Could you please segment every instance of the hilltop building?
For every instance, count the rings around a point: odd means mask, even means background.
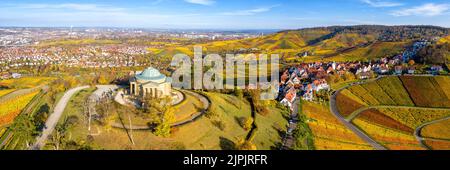
[[[159,98],[167,96],[171,96],[172,89],[170,81],[171,80],[154,68],[150,67],[149,67],[143,71],[139,73],[135,73],[133,77],[130,80],[130,94],[136,96],[145,97],[149,95],[154,98]]]

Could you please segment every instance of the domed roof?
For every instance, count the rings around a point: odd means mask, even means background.
[[[166,76],[162,74],[156,69],[152,67],[149,67],[146,69],[141,73],[136,75],[136,78],[139,80],[149,81],[158,83],[162,83],[166,80]]]

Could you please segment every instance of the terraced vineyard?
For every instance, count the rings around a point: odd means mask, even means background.
[[[0,82],[0,86],[4,86],[12,88],[31,88],[44,84],[51,82],[54,78],[48,77],[22,77],[24,78],[15,79],[1,80]]]
[[[366,143],[351,131],[345,127],[342,123],[331,114],[328,108],[328,106],[304,101],[302,107],[303,113],[311,120],[307,122],[309,127],[312,130],[314,143],[315,148],[321,150],[368,150],[373,148]]]
[[[413,106],[439,108],[450,108],[450,100],[448,96],[450,85],[450,77],[442,76],[433,77],[417,76],[401,76],[399,77],[386,77],[360,85],[355,85],[341,91],[338,95],[336,101],[340,114],[346,117],[358,109],[368,106]]]
[[[11,123],[14,119],[22,110],[33,98],[35,96],[39,93],[39,91],[35,91],[28,94],[21,96],[19,96],[13,99],[0,103],[0,126],[2,126],[6,124]]]
[[[0,90],[0,97],[1,97],[10,93],[16,90],[14,89],[3,89],[5,90]]]
[[[401,79],[406,89],[410,95],[415,104],[415,105],[425,107],[450,107],[450,101],[446,94],[434,77],[420,77],[402,76]],[[449,88],[446,86],[450,86],[450,84],[446,84],[448,85],[444,85],[444,88]],[[449,77],[445,77],[445,79],[449,80]]]
[[[413,149],[421,146],[414,136],[414,131],[422,124],[450,116],[450,110],[442,110],[418,108],[391,108],[369,109],[359,114],[352,122],[375,140],[389,149]],[[449,133],[440,131],[439,134],[444,135],[449,135]],[[443,125],[437,124],[440,129]],[[435,127],[431,128],[435,130]]]
[[[421,132],[421,136],[430,138],[445,139],[450,140],[450,119],[449,119],[436,123],[428,125],[422,128]]]
[[[345,117],[371,138],[388,149],[412,150],[421,149],[445,149],[450,143],[450,126],[450,122],[447,120],[434,123],[435,120],[440,120],[450,116],[450,100],[448,96],[450,85],[450,77],[401,76],[399,77],[386,77],[373,81],[368,82],[364,84],[354,85],[340,91],[336,98],[337,108],[341,115]],[[423,144],[414,136],[416,129],[423,127],[418,135],[424,138]],[[425,125],[430,122],[434,124]]]

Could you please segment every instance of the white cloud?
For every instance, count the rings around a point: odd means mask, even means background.
[[[211,5],[215,3],[215,1],[213,0],[185,0],[186,2],[194,4],[205,5]]]
[[[428,3],[423,5],[405,9],[403,9],[395,11],[392,12],[391,15],[396,16],[436,16],[441,15],[445,13],[450,10],[450,5],[448,4],[440,4]]]
[[[267,12],[271,10],[271,9],[276,7],[280,5],[275,5],[273,6],[267,7],[253,8],[255,9],[242,10],[230,12],[226,12],[220,14],[222,15],[235,16],[244,16],[255,15],[255,14]]]
[[[373,7],[395,7],[404,5],[402,3],[386,1],[376,0],[361,0],[362,2],[367,4]]]

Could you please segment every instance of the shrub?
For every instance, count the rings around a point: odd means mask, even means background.
[[[249,117],[243,117],[239,118],[239,123],[242,128],[246,130],[250,130],[252,127],[254,121],[253,118]]]
[[[219,120],[215,120],[211,122],[213,123],[212,124],[222,131],[224,131],[226,127],[226,125],[223,121]]]

